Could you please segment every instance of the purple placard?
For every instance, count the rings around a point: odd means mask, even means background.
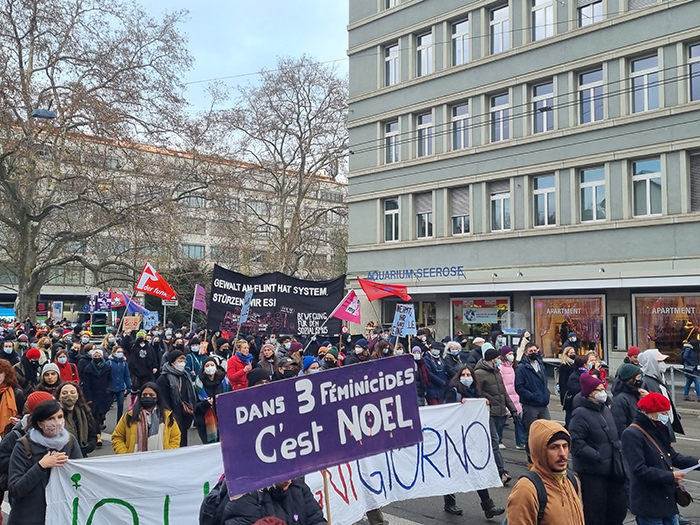
[[[93,314],[96,310],[96,308],[97,296],[93,294],[89,296],[89,312]]]
[[[217,399],[222,454],[229,492],[232,497],[332,466],[422,442],[422,436],[415,382],[417,378],[416,364],[411,356],[403,355],[303,376],[220,395]]]
[[[98,311],[102,311],[102,312],[111,310],[111,294],[108,290],[107,292],[98,292],[97,297],[97,302],[96,306]]]

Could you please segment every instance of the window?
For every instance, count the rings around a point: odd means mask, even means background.
[[[549,226],[556,225],[556,202],[555,179],[554,175],[543,176],[535,177],[533,182],[534,210],[534,222],[535,226]]]
[[[384,0],[384,5],[385,9],[389,9],[390,8],[395,7],[400,4],[400,0]]]
[[[452,146],[453,150],[465,148],[469,146],[469,133],[468,129],[469,119],[469,105],[467,104],[457,105],[452,107]]]
[[[554,111],[553,82],[539,85],[533,87],[533,133],[539,133],[546,131],[550,131],[554,129]]]
[[[633,162],[633,190],[634,216],[647,216],[661,214],[662,212],[661,205],[662,201],[661,194],[661,164],[660,159],[656,158]]]
[[[461,235],[470,233],[470,215],[469,186],[465,187],[455,188],[451,190],[451,211],[452,235]]]
[[[416,238],[429,238],[433,236],[433,225],[432,202],[432,191],[415,195],[414,199],[416,214]]]
[[[452,65],[455,66],[469,62],[469,25],[468,20],[463,20],[452,24]]]
[[[603,8],[602,1],[582,0],[578,0],[578,17],[579,27],[582,27],[602,21],[603,17]]]
[[[491,182],[489,187],[491,196],[491,231],[495,231],[510,230],[511,226],[510,195],[510,180],[502,180],[504,181]]]
[[[505,5],[501,7],[490,10],[490,41],[491,53],[494,54],[508,50],[510,48],[509,29],[509,5]]]
[[[580,170],[581,215],[581,222],[605,220],[606,218],[605,171],[603,167],[593,167]]]
[[[384,217],[385,221],[384,226],[384,238],[385,242],[399,241],[399,203],[398,199],[388,199],[384,201]]]
[[[553,36],[554,32],[554,9],[553,0],[532,0],[532,40],[536,41]]]
[[[509,139],[509,96],[507,93],[501,95],[491,96],[491,141],[494,142]]]
[[[629,10],[634,10],[639,9],[657,4],[659,0],[629,0],[629,5],[628,3]]]
[[[700,100],[700,43],[689,47],[690,87],[690,100],[695,101]]]
[[[652,56],[632,61],[631,66],[632,92],[632,112],[635,113],[659,108],[658,56]]]
[[[603,106],[603,74],[602,69],[579,74],[579,101],[580,123],[588,123],[602,120],[604,115]]]
[[[691,212],[700,212],[700,152],[696,152],[690,155],[690,190],[691,204],[690,208]]]
[[[425,113],[416,117],[417,131],[417,156],[420,157],[432,155],[433,151],[432,140],[433,135],[432,120],[432,113]]]
[[[202,245],[187,244],[183,244],[182,247],[183,252],[183,256],[188,259],[204,259],[204,255],[205,247]]]
[[[388,164],[394,163],[399,161],[399,125],[398,121],[393,121],[384,124],[385,146],[385,163]]]
[[[399,48],[398,44],[385,47],[384,52],[385,78],[384,86],[391,86],[397,84],[399,81]]]
[[[432,32],[417,36],[416,76],[422,76],[427,75],[433,72],[433,39]]]

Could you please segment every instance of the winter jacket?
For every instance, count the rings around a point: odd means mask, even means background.
[[[650,376],[645,374],[642,379],[642,388],[648,391],[658,393],[668,398],[671,405],[671,414],[672,418],[667,425],[671,442],[675,442],[675,433],[685,434],[681,424],[680,417],[676,410],[675,404],[669,395],[668,390],[665,384],[655,377]]]
[[[0,353],[0,358],[9,362],[11,366],[15,365],[19,362],[20,358],[18,353],[14,351],[12,353],[8,354],[3,351],[1,352]]]
[[[423,357],[429,376],[429,383],[427,386],[426,399],[433,399],[444,400],[446,387],[448,381],[444,363],[442,358],[433,356],[429,353],[425,353]]]
[[[136,343],[134,343],[127,355],[129,370],[131,375],[143,382],[148,381],[152,381],[154,375],[153,370],[160,368],[155,350],[148,344],[142,348]]]
[[[656,424],[647,416],[640,412],[635,417],[634,423],[644,429],[654,440],[663,452],[663,459],[655,445],[650,442],[638,428],[631,426],[622,433],[622,445],[623,459],[629,483],[628,497],[629,509],[636,516],[651,518],[669,518],[679,513],[674,494],[675,483],[673,473],[668,469],[672,466],[681,469],[690,467],[698,463],[698,458],[681,455],[672,448],[669,435],[665,428]]]
[[[203,363],[206,358],[210,356],[206,354],[199,355],[201,354],[190,352],[186,354],[186,363],[185,370],[192,381],[194,382],[200,372]]]
[[[486,398],[489,402],[490,415],[494,417],[503,417],[516,412],[515,406],[508,395],[503,379],[499,370],[482,359],[477,363],[474,373],[474,381],[476,385],[476,390],[480,397]]]
[[[611,408],[620,440],[624,431],[633,421],[636,415],[639,411],[637,403],[641,397],[639,393],[639,389],[635,386],[622,381],[618,378],[614,380],[612,388],[612,397]]]
[[[126,419],[127,415],[132,418],[134,411],[130,410],[124,414],[117,424],[112,434],[112,446],[115,454],[133,453],[136,445],[137,423],[127,425]],[[173,421],[171,426],[169,422],[171,414],[171,410],[165,410],[163,420],[159,421],[164,423],[163,444],[163,449],[176,449],[180,447],[181,433],[177,421]]]
[[[360,355],[354,353],[352,350],[346,357],[343,363],[343,366],[369,362],[370,358],[369,353],[365,352]]]
[[[182,402],[189,403],[193,409],[197,400],[193,384],[189,379],[185,371],[179,372],[170,365],[165,365],[161,371],[161,373],[156,382],[161,391],[162,396],[167,406],[171,409],[176,420],[180,428],[181,432],[186,432],[189,428],[193,420],[193,416],[187,415],[183,412]]]
[[[468,399],[477,398],[479,397],[475,387],[475,383],[472,383],[471,387],[467,388],[467,387],[463,385],[453,386],[448,386],[446,390],[445,403],[447,404],[459,402],[464,398]]]
[[[111,386],[112,380],[111,363],[105,360],[103,368],[99,369],[92,363],[86,366],[83,372],[83,393],[91,408],[93,414],[105,415],[109,410],[112,403],[112,393]]]
[[[194,386],[197,399],[194,409],[194,425],[197,430],[200,439],[204,444],[218,441],[218,426],[216,400],[217,395],[232,391],[224,370],[219,366],[213,380],[206,376],[202,370],[195,381]],[[216,439],[207,435],[207,427],[206,429],[207,418],[213,418],[217,428]],[[214,402],[209,402],[210,397]]]
[[[540,407],[549,405],[550,393],[547,384],[547,378],[543,360],[538,355],[537,360],[541,371],[537,372],[528,358],[526,357],[521,361],[516,369],[515,389],[519,396],[522,405],[536,406]]]
[[[468,368],[473,371],[475,367],[479,360],[483,358],[481,346],[474,346],[468,355],[465,363]]]
[[[80,437],[74,434],[77,443],[80,447],[82,455],[84,458],[94,451],[97,445],[97,424],[93,419],[91,424],[87,413],[86,416],[88,419],[87,440],[83,443],[80,442]],[[75,406],[74,410],[69,411],[64,409],[64,416],[67,421],[70,417],[77,428],[78,422],[77,411],[83,410]]]
[[[444,363],[446,372],[446,376],[448,383],[464,365],[458,355],[454,356],[448,353],[444,358]]]
[[[27,438],[21,438],[16,442],[10,459],[8,489],[11,505],[11,510],[8,523],[12,525],[44,525],[46,521],[46,500],[45,493],[49,478],[51,469],[43,469],[38,463],[48,451],[47,448],[32,441]],[[80,459],[82,456],[75,438],[71,436],[70,441],[61,451],[66,453],[70,459]],[[27,455],[23,440],[28,440],[31,459]]]
[[[132,385],[127,361],[123,358],[118,358],[112,355],[111,361],[111,392],[124,392],[131,389]]]
[[[227,503],[224,512],[223,525],[251,525],[263,517],[277,517],[288,525],[321,525],[327,523],[320,506],[314,497],[309,488],[301,479],[295,479],[281,497],[273,499],[268,489],[252,492],[244,495],[240,498]]]
[[[568,385],[568,381],[571,375],[575,370],[574,365],[562,364],[559,368],[559,390],[560,402],[563,406],[567,390]]]
[[[696,350],[691,343],[684,343],[681,358],[682,363],[683,367],[683,371],[692,374],[697,375],[698,369],[698,356]]]
[[[32,365],[24,355],[14,367],[19,386],[26,396],[35,391],[39,381],[38,375],[40,370],[39,365]]]
[[[79,373],[76,365],[68,361],[66,363],[62,364],[55,360],[55,364],[58,366],[60,379],[63,382],[75,382],[76,384],[80,384]]]
[[[562,430],[562,426],[555,422],[547,420],[537,420],[531,425],[529,433],[530,452],[533,465],[532,470],[540,476],[547,494],[547,504],[541,521],[537,520],[538,498],[535,486],[531,481],[525,478],[519,479],[512,490],[507,503],[507,515],[508,525],[584,525],[583,509],[580,496],[567,476],[563,477],[561,483],[550,469],[547,458],[547,444],[554,434]]]
[[[585,369],[579,368],[580,369],[573,370],[567,382],[565,397],[563,403],[563,409],[569,413],[573,411],[573,400],[577,394],[581,393],[580,380],[581,374],[585,374],[589,373]]]
[[[243,389],[248,387],[247,376],[247,371],[245,370],[246,364],[235,354],[228,360],[227,367],[227,377],[234,391]]]
[[[79,355],[76,366],[78,375],[82,378],[83,373],[86,367],[91,363],[92,359],[89,355],[81,352]],[[103,353],[103,357],[106,358],[106,354]]]
[[[512,363],[503,362],[499,368],[507,393],[514,405],[518,414],[522,414],[522,407],[519,396],[515,389],[515,368]]]
[[[588,474],[602,476],[612,476],[613,470],[613,449],[619,450],[620,444],[617,430],[611,409],[608,405],[599,403],[579,393],[573,400],[574,409],[569,426],[569,432],[572,438],[571,453],[573,461],[573,469],[580,474]]]

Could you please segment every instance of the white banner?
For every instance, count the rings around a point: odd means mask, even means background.
[[[199,509],[205,492],[216,484],[223,472],[221,453],[218,443],[174,450],[115,456],[107,456],[70,461],[64,467],[52,469],[50,480],[46,490],[47,508],[47,523],[70,523],[74,525],[110,525],[117,523],[128,525],[190,525],[198,523]],[[383,507],[391,502],[458,492],[468,492],[501,485],[491,451],[487,407],[484,400],[469,400],[463,404],[420,408],[424,439],[423,443],[328,469],[330,509],[333,525],[351,525],[359,520],[367,510]],[[322,475],[316,473],[306,476],[306,481],[326,512]]]

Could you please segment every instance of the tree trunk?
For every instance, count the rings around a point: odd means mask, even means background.
[[[14,307],[17,319],[22,320],[29,316],[33,323],[36,321],[36,301],[41,289],[41,283],[38,283],[32,279],[20,278],[18,283],[17,292],[17,296]]]

